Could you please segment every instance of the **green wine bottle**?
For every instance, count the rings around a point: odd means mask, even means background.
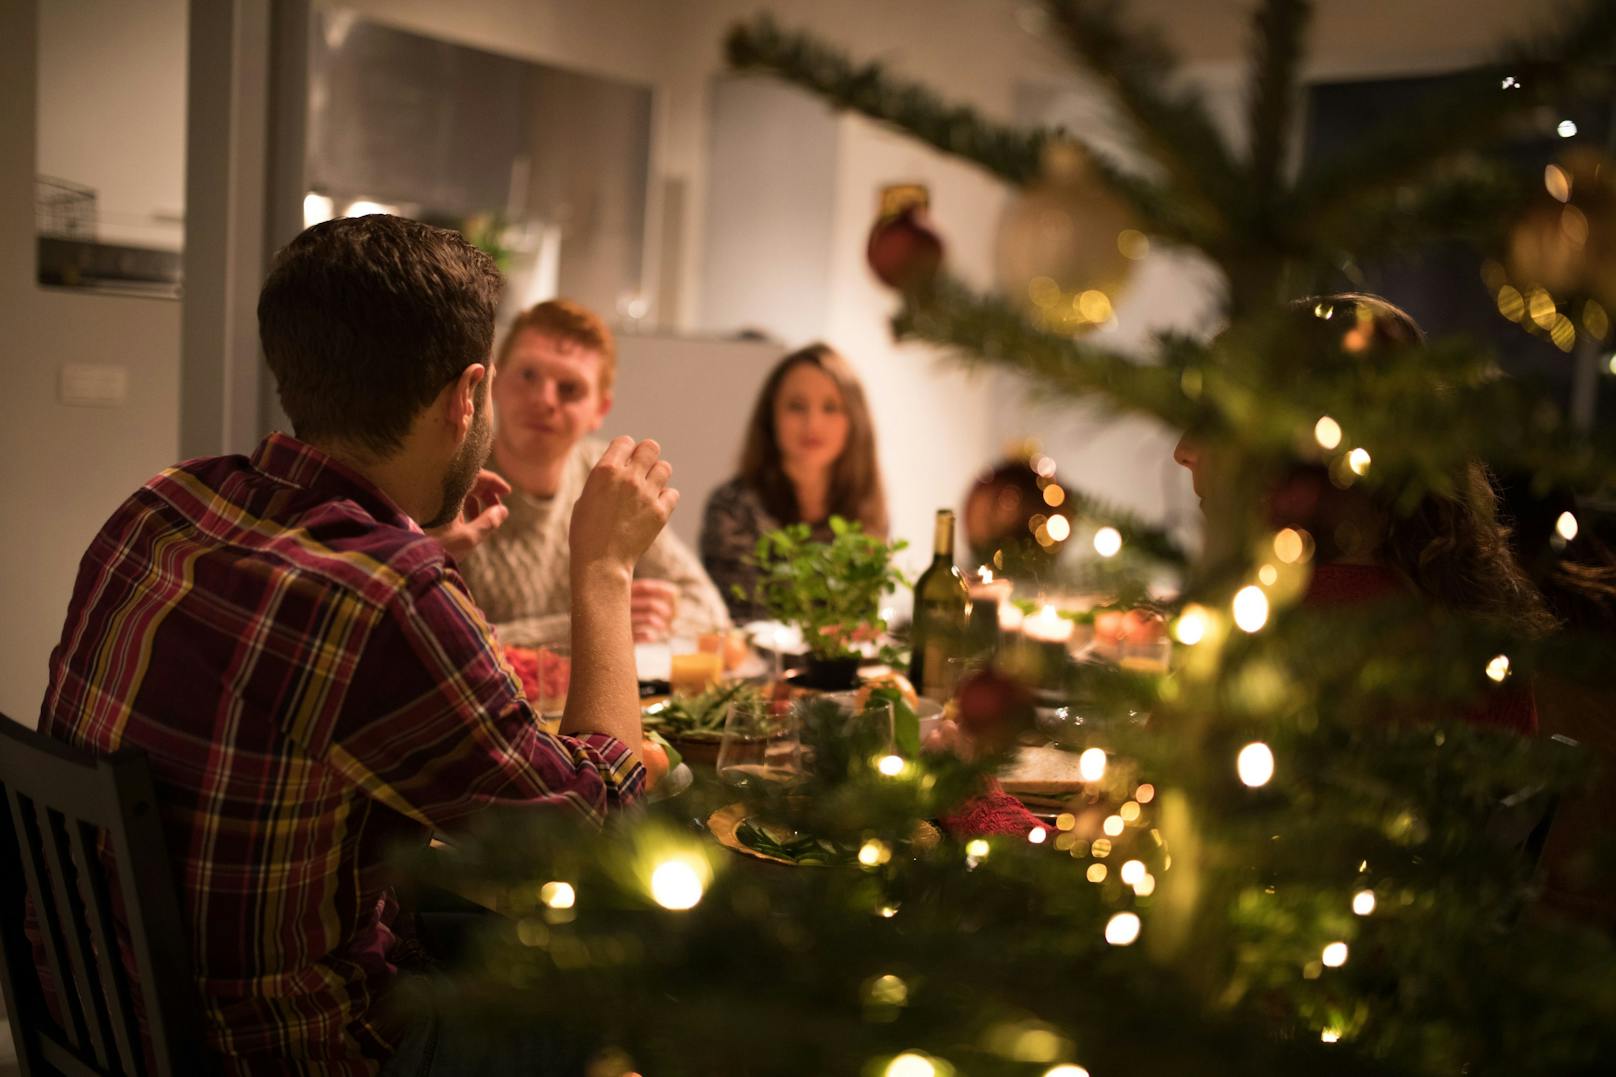
[[[911,633],[912,655],[909,676],[918,694],[934,700],[943,701],[951,697],[959,671],[957,661],[964,643],[970,601],[968,585],[953,560],[955,515],[952,510],[942,509],[937,512],[933,560],[914,585],[914,608]]]

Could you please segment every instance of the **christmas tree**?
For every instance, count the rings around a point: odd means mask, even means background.
[[[1456,719],[1539,684],[1588,685],[1599,699],[1610,644],[1516,595],[1466,609],[1404,596],[1325,609],[1300,601],[1327,548],[1350,549],[1354,536],[1276,527],[1268,501],[1307,473],[1387,507],[1389,528],[1434,511],[1476,511],[1476,461],[1546,489],[1610,490],[1616,455],[1467,341],[1399,339],[1356,303],[1293,303],[1341,288],[1341,267],[1452,238],[1499,257],[1488,289],[1501,314],[1554,341],[1606,338],[1613,278],[1600,259],[1616,238],[1610,162],[1542,161],[1526,176],[1490,150],[1543,109],[1611,93],[1616,4],[1594,2],[1565,13],[1557,31],[1499,54],[1499,67],[1454,79],[1422,109],[1367,127],[1357,144],[1299,172],[1289,168],[1309,3],[1260,0],[1253,18],[1245,148],[1230,146],[1193,93],[1175,88],[1172,56],[1106,2],[1049,0],[1047,27],[1112,103],[1135,156],[1124,164],[1071,131],[1010,129],[766,20],[735,28],[727,47],[737,69],[768,72],[988,170],[1039,206],[1128,223],[1125,240],[1198,251],[1221,272],[1226,325],[1210,340],[1164,334],[1140,354],[1116,351],[1091,329],[1111,316],[1105,256],[1066,258],[1071,275],[1039,274],[987,296],[954,281],[932,256],[893,277],[903,296],[894,332],[1030,378],[1044,390],[1188,429],[1219,458],[1205,478],[1206,540],[1191,556],[1157,526],[1072,492],[1079,521],[1121,534],[1105,579],[1119,593],[1138,593],[1165,568],[1179,576],[1171,675],[1092,666],[1069,672],[1064,690],[1086,716],[1066,734],[1091,779],[1086,802],[1026,837],[954,840],[915,829],[972,794],[995,761],[913,753],[886,765],[818,735],[815,773],[790,795],[747,790],[748,811],[824,842],[828,866],[792,869],[744,862],[690,826],[738,795],[710,784],[593,834],[510,818],[463,838],[450,861],[457,883],[505,912],[458,979],[457,999],[498,1030],[565,1011],[606,1072],[796,1074],[1346,1073],[1607,1073],[1616,1058],[1616,948],[1599,928],[1539,908],[1537,846],[1556,799],[1596,769],[1588,751]],[[1572,512],[1557,519],[1554,556],[1570,572],[1588,537]],[[1007,681],[978,721],[1019,710],[1022,699]],[[809,715],[810,740],[833,719]]]

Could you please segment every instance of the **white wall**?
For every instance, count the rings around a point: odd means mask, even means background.
[[[607,438],[623,435],[656,439],[675,468],[672,483],[682,496],[669,527],[690,547],[696,550],[705,504],[713,488],[732,477],[741,451],[741,431],[767,374],[780,356],[779,347],[767,343],[696,337],[674,338],[618,335],[618,376],[612,410],[597,436]]]
[[[36,286],[32,210],[35,163],[35,4],[22,2],[0,4],[0,187],[0,475],[0,533],[6,536],[0,575],[0,711],[33,725],[46,683],[47,657],[59,633],[80,555],[113,508],[152,473],[173,462],[177,452],[179,304],[173,301],[73,293]],[[95,409],[63,406],[56,401],[60,367],[69,362],[116,363],[128,369],[128,400],[121,408]],[[139,86],[139,76],[131,75],[130,94]]]
[[[180,0],[16,0],[39,7],[37,171],[96,189],[100,240],[178,250],[183,238],[187,2]]]

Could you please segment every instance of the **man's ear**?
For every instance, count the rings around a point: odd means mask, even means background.
[[[464,438],[472,425],[479,395],[487,391],[485,383],[488,373],[488,367],[480,363],[467,366],[458,378],[445,391],[446,422],[457,441]]]

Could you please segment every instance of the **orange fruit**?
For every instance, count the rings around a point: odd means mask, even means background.
[[[642,739],[640,756],[647,773],[646,790],[651,789],[658,785],[668,772],[670,765],[665,748],[648,738]]]

